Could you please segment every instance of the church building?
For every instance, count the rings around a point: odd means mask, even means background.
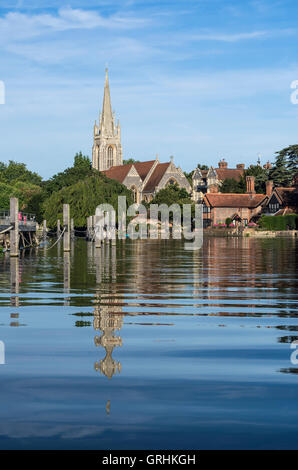
[[[108,177],[116,180],[123,184],[133,192],[135,202],[139,203],[143,200],[150,202],[158,191],[171,184],[178,184],[178,186],[185,189],[188,193],[192,193],[192,188],[180,167],[176,167],[171,157],[170,162],[162,163],[161,164],[157,156],[154,160],[123,165],[123,157],[121,141],[121,134],[120,123],[115,121],[115,113],[112,111],[107,68],[106,71],[102,113],[99,113],[99,123],[95,122],[94,129],[94,139],[92,151],[92,167],[102,172]]]

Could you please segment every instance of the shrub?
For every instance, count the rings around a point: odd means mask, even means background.
[[[269,230],[273,230],[280,231],[290,229],[298,229],[298,215],[296,214],[287,214],[289,215],[281,216],[265,216],[263,215],[259,221],[260,227]]]

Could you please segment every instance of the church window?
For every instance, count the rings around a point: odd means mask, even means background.
[[[135,186],[133,186],[132,185],[131,190],[133,194],[133,199],[136,204],[137,200],[137,190]]]
[[[107,157],[108,155],[107,161],[107,165],[109,169],[112,165],[113,167],[113,148],[114,147],[110,146],[108,148]]]
[[[168,185],[173,185],[177,183],[175,179],[174,178],[170,178],[168,182]]]

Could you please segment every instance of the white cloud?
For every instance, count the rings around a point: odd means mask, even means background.
[[[127,16],[118,14],[107,17],[101,16],[97,11],[77,9],[73,9],[70,7],[59,9],[57,15],[47,14],[40,14],[32,15],[16,12],[10,12],[0,19],[0,40],[5,43],[15,40],[21,40],[28,39],[48,33],[57,32],[80,29],[93,29],[97,28],[110,29],[133,29],[144,25],[149,21],[141,18]]]

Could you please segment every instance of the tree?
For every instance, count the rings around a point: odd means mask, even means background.
[[[255,189],[256,193],[263,194],[267,193],[266,192],[266,181],[268,181],[269,177],[269,170],[262,167],[263,166],[257,165],[250,165],[250,167],[246,170],[245,170],[243,175],[241,179],[242,184],[246,192],[246,176],[254,176],[255,178]]]
[[[242,181],[238,181],[232,178],[226,178],[222,183],[220,186],[220,192],[223,193],[244,193],[244,191]]]
[[[136,160],[133,158],[128,158],[130,159],[123,160],[123,165],[130,164],[138,163],[139,161],[140,160]]]
[[[161,204],[163,203],[169,206],[174,203],[178,203],[181,207],[183,203],[184,204],[191,204],[192,202],[188,193],[184,188],[180,188],[177,184],[172,184],[174,185],[169,185],[165,188],[162,189],[158,192],[150,203],[151,204]]]
[[[209,167],[207,165],[203,164],[198,164],[197,167],[198,169],[203,170],[209,170]]]
[[[295,160],[295,152],[291,153],[291,146],[276,153],[275,162],[273,167],[270,171],[269,175],[269,179],[272,179],[276,185],[286,187],[290,185],[291,181],[291,174],[288,168],[288,157],[290,152],[292,156],[291,165]]]
[[[74,160],[74,165],[59,173],[54,175],[51,179],[45,182],[43,186],[48,196],[54,192],[60,190],[65,187],[73,185],[85,178],[94,174],[98,174],[99,172],[91,168],[91,164],[90,160],[87,156],[83,156],[81,152],[75,155]]]
[[[117,216],[118,200],[118,195],[122,195],[127,197],[127,202],[130,206],[133,202],[132,193],[125,186],[114,180],[109,179],[104,175],[99,173],[92,175],[69,186],[63,188],[56,192],[53,192],[45,201],[43,205],[44,211],[44,215],[48,222],[48,225],[53,228],[56,227],[57,220],[62,218],[63,206],[64,202],[70,204],[70,214],[74,221],[75,227],[82,227],[86,226],[86,218],[95,213],[96,207],[103,203],[109,203],[114,207]]]
[[[290,178],[294,178],[293,177],[298,171],[298,145],[296,144],[297,145],[292,145],[286,148],[285,148],[279,152],[278,153],[283,156],[287,160],[286,165],[286,167],[289,173]]]
[[[10,160],[8,165],[7,165],[0,161],[0,181],[8,184],[12,184],[17,181],[21,181],[31,183],[37,185],[41,185],[42,179],[40,175],[27,169],[26,164],[17,162]]]

